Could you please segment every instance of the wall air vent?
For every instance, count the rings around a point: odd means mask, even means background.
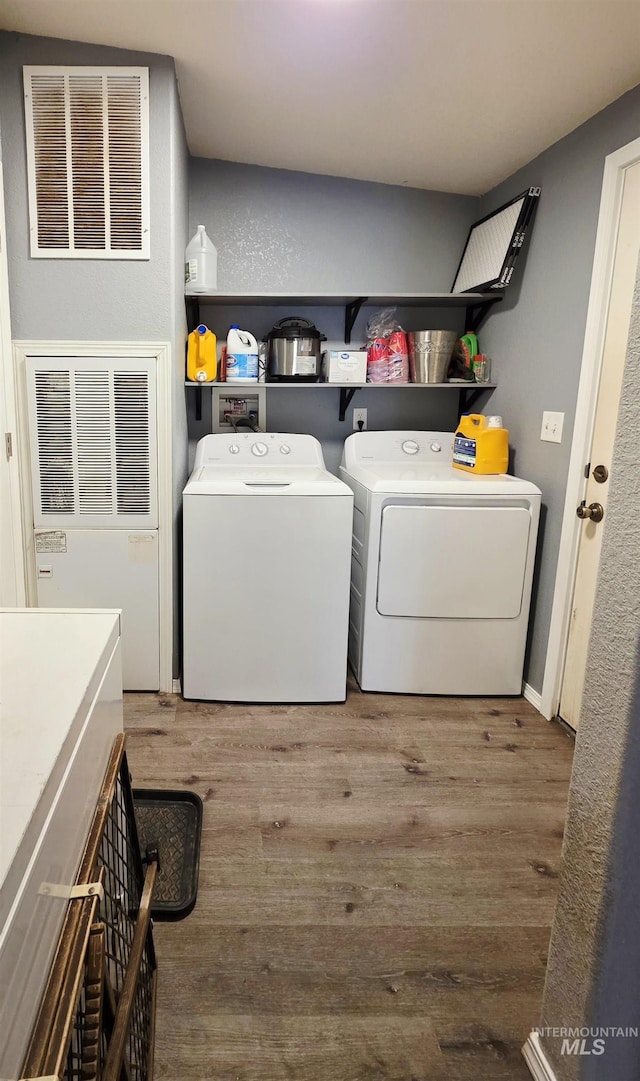
[[[31,253],[33,257],[68,258],[149,259],[149,167],[148,68],[24,67],[24,86],[30,219]]]
[[[157,524],[157,470],[155,392],[155,369],[153,361],[117,359],[28,357],[27,368],[35,527],[86,528],[154,528]]]

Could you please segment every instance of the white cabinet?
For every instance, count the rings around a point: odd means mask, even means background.
[[[0,610],[0,984],[3,994],[0,1010],[0,1078],[18,1079],[68,903],[68,891],[74,882],[114,738],[122,729],[122,685],[119,614],[113,612]]]

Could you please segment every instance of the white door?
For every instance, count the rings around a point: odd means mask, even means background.
[[[157,459],[156,364],[152,358],[91,356],[79,357],[27,356],[25,364],[29,415],[34,540],[38,607],[121,608],[124,690],[158,690],[160,686],[159,547],[158,520]]]
[[[632,302],[637,272],[640,247],[640,162],[626,170],[607,322],[584,509],[589,512],[594,504],[600,506],[606,518],[608,485],[627,345]],[[602,528],[596,507],[595,516],[585,518],[582,526],[572,607],[570,628],[560,700],[560,715],[574,730],[578,725],[586,669],[587,655],[600,559]]]
[[[35,529],[37,607],[55,608],[121,609],[122,677],[124,689],[130,691],[157,691],[160,685],[158,559],[158,530],[110,529],[64,530]]]

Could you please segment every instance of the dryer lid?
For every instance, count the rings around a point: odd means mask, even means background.
[[[410,464],[381,462],[353,465],[344,472],[372,492],[391,494],[421,494],[478,496],[539,497],[540,491],[533,483],[507,475],[476,475],[453,468],[449,463],[415,462]]]
[[[529,482],[507,475],[491,475],[481,476],[451,468],[453,432],[401,430],[397,431],[372,431],[352,433],[345,441],[341,475],[352,477],[370,491],[391,494],[406,494],[499,495],[509,497],[536,498],[541,494],[538,488]]]

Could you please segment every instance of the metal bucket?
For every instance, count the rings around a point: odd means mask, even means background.
[[[446,382],[449,365],[458,336],[455,331],[443,330],[428,330],[408,333],[410,378],[413,383],[441,383]]]

